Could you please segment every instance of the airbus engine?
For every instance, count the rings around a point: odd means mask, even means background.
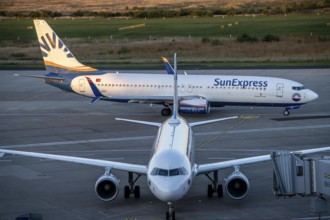
[[[242,173],[238,171],[234,171],[226,180],[225,178],[225,188],[227,195],[231,198],[235,200],[239,200],[244,198],[247,194],[250,186],[249,182],[246,176]]]
[[[183,100],[179,101],[179,111],[183,113],[194,114],[206,114],[210,113],[210,105],[208,101],[209,100],[197,98],[195,99]]]
[[[100,199],[107,202],[110,201],[111,201],[117,197],[119,190],[119,179],[118,179],[114,176],[110,174],[111,175],[104,175],[100,177],[97,181],[95,185],[95,192],[99,199]]]

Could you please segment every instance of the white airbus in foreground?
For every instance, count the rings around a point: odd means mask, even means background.
[[[166,213],[166,219],[175,219],[175,213],[173,203],[186,195],[193,183],[194,178],[199,175],[204,174],[213,182],[208,187],[208,196],[212,196],[216,192],[220,198],[223,196],[223,192],[222,185],[218,185],[218,170],[230,167],[234,167],[234,171],[229,177],[225,179],[225,190],[230,198],[238,200],[243,198],[247,195],[249,188],[249,182],[247,177],[239,171],[239,166],[258,162],[267,161],[271,159],[270,155],[266,155],[206,164],[195,164],[195,158],[194,137],[192,128],[198,126],[225,120],[238,118],[233,117],[190,123],[189,123],[178,114],[178,102],[177,85],[176,62],[174,63],[174,81],[173,115],[163,123],[159,123],[124,119],[116,119],[130,122],[154,126],[159,128],[152,150],[150,160],[148,165],[141,165],[111,161],[49,154],[8,150],[0,149],[0,155],[2,156],[6,153],[11,154],[28,156],[91,165],[97,166],[105,168],[105,174],[96,181],[95,188],[96,195],[103,201],[111,201],[117,197],[119,190],[119,180],[110,172],[114,169],[129,172],[129,186],[125,186],[124,194],[127,199],[132,192],[136,198],[140,198],[140,190],[139,186],[133,186],[141,175],[147,175],[147,184],[152,194],[160,200],[168,203],[168,210]],[[302,154],[314,153],[323,151],[330,150],[330,147],[321,148],[298,151]],[[208,174],[213,173],[213,178]],[[133,177],[136,173],[136,178]]]
[[[79,62],[56,34],[44,20],[34,20],[34,23],[47,73],[42,76],[37,76],[33,75],[32,77],[42,78],[46,83],[64,90],[92,98],[92,103],[98,100],[105,100],[117,102],[140,103],[151,103],[164,105],[166,107],[162,111],[162,116],[168,116],[171,114],[172,98],[172,76],[168,74],[120,74],[113,72],[101,71],[84,65]],[[289,110],[298,108],[302,105],[317,99],[318,95],[297,82],[281,78],[249,76],[200,75],[179,75],[178,82],[179,112],[197,114],[205,114],[209,113],[211,107],[220,107],[228,105],[239,106],[260,106],[281,107],[285,108],[284,114],[289,116]],[[169,64],[166,60],[165,65],[168,72],[173,72]]]

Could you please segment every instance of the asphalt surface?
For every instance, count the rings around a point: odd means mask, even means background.
[[[157,129],[152,127],[115,121],[115,117],[161,122],[165,120],[160,114],[162,106],[137,104],[124,104],[100,101],[93,105],[89,105],[90,99],[61,91],[44,83],[38,79],[19,77],[14,77],[13,73],[28,74],[42,74],[44,71],[0,71],[0,148],[94,158],[141,164],[147,164],[150,155],[150,151]],[[247,107],[234,107],[214,108],[209,115],[184,115],[189,122],[237,115],[254,116],[235,120],[221,122],[196,128],[196,162],[200,164],[245,157],[263,155],[276,150],[296,150],[330,146],[330,69],[308,69],[250,70],[222,70],[188,71],[188,74],[231,74],[281,77],[298,81],[319,94],[319,99],[291,112],[289,118],[282,115],[283,108]],[[104,173],[104,169],[98,167],[18,156],[6,155],[0,159],[0,220],[10,220],[24,213],[40,213],[45,220],[60,219],[164,219],[167,206],[152,195],[147,186],[145,177],[141,177],[137,183],[141,188],[141,199],[124,199],[123,190],[128,178],[127,173],[116,171],[112,172],[121,180],[119,196],[113,201],[106,203],[98,199],[94,192],[95,181]],[[207,198],[207,185],[210,181],[204,176],[199,176],[194,180],[192,188],[186,196],[175,204],[177,219],[317,219],[317,215],[311,213],[310,198],[297,196],[290,198],[276,198],[272,191],[272,162],[266,162],[241,167],[241,171],[249,178],[251,187],[247,197],[239,201],[231,200],[225,193],[224,198]],[[234,169],[226,169],[219,172],[219,178],[223,181]],[[322,214],[323,219],[330,219],[330,212]],[[156,70],[151,72],[166,72]]]

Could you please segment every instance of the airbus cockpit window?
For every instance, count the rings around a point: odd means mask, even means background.
[[[170,176],[187,175],[188,173],[188,171],[183,167],[179,168],[169,170],[157,168],[154,168],[151,173],[151,175],[156,176],[156,175],[161,176]]]

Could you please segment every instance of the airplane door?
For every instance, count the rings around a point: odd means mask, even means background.
[[[79,91],[81,92],[85,92],[85,79],[80,79],[79,82]]]
[[[278,97],[283,97],[283,90],[284,86],[283,83],[278,83],[276,88],[277,92],[276,90],[277,96]]]

